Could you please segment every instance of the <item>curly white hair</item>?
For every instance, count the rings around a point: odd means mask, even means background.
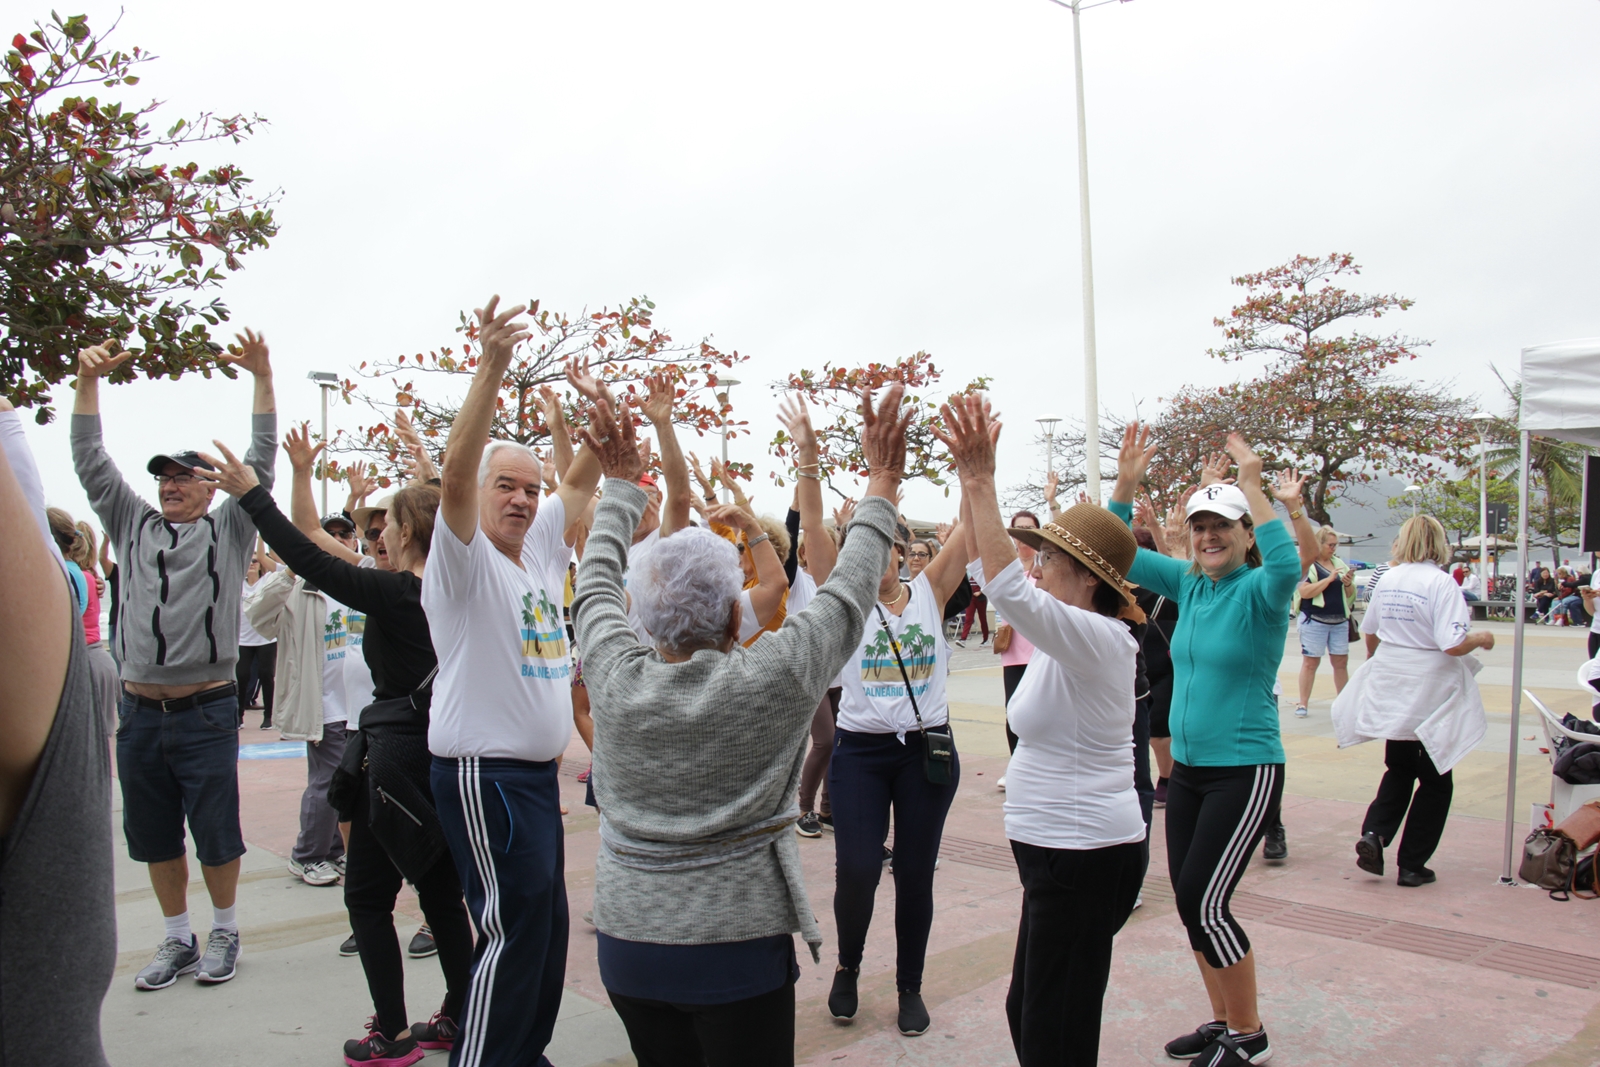
[[[661,541],[630,562],[629,591],[636,600],[642,622],[664,650],[685,653],[719,646],[726,635],[730,615],[742,592],[744,579],[736,548],[727,540],[704,528],[688,527]]]

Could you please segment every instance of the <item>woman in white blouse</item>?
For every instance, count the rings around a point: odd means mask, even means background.
[[[1006,529],[996,497],[994,444],[1000,430],[980,396],[955,397],[943,410],[948,445],[961,475],[964,524],[972,551],[981,559],[985,593],[1010,624],[1035,646],[1035,653],[1008,706],[1008,716],[1019,741],[1009,766],[1004,820],[1025,893],[1006,1009],[1015,1050],[1022,1067],[1096,1063],[1102,1003],[1110,968],[1113,938],[1133,910],[1147,864],[1146,830],[1133,780],[1134,681],[1138,646],[1119,616],[1142,618],[1124,574],[1135,558],[1137,543],[1125,523],[1100,506],[1081,502],[1037,529]],[[1037,548],[1032,584],[1018,560],[1012,537]]]
[[[1482,666],[1466,653],[1495,646],[1492,632],[1470,632],[1471,613],[1456,584],[1443,567],[1450,557],[1449,539],[1438,520],[1426,515],[1407,519],[1393,545],[1393,565],[1374,586],[1361,628],[1369,656],[1334,703],[1332,717],[1340,748],[1379,738],[1385,739],[1385,773],[1366,815],[1356,848],[1358,868],[1378,876],[1384,873],[1383,850],[1406,824],[1397,855],[1399,886],[1416,887],[1435,881],[1435,873],[1426,866],[1444,830],[1453,793],[1452,768],[1486,734],[1487,722],[1475,675]]]

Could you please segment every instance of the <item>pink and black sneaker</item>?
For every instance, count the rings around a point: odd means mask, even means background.
[[[377,1022],[375,1016],[368,1019],[367,1027],[369,1032],[365,1038],[346,1040],[344,1047],[344,1062],[350,1067],[409,1067],[424,1058],[424,1053],[413,1036],[400,1039],[386,1039],[376,1028]]]
[[[417,1042],[418,1048],[452,1050],[460,1032],[456,1022],[441,1012],[436,1013],[428,1022],[413,1024],[410,1029],[412,1038]]]

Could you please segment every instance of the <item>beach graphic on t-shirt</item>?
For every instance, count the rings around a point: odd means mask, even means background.
[[[325,624],[324,633],[325,658],[328,662],[344,659],[348,635],[343,610],[330,607]]]
[[[525,659],[542,661],[538,663],[523,663],[521,670],[522,676],[552,679],[569,677],[571,668],[566,642],[566,633],[561,609],[550,601],[545,590],[540,589],[537,604],[532,593],[525,593],[522,599],[521,621],[522,653]]]
[[[918,623],[908,625],[898,642],[900,662],[896,660],[891,634],[880,626],[865,648],[860,669],[866,695],[870,697],[905,697],[905,685],[901,673],[900,661],[904,663],[905,675],[913,681],[913,694],[920,696],[927,692],[936,663],[936,639]]]
[[[367,616],[363,613],[350,610],[345,614],[345,626],[347,638],[346,643],[348,649],[360,649],[364,643],[364,633]]]

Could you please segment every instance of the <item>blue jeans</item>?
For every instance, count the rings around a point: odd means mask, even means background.
[[[170,712],[139,704],[136,697],[124,690],[120,701],[116,737],[117,769],[124,802],[124,829],[131,860],[144,863],[164,863],[185,856],[184,825],[186,816],[200,864],[213,867],[225,866],[245,853],[239,819],[237,697],[233,693],[184,710]]]

